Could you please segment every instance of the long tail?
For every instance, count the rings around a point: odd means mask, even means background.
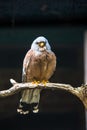
[[[38,108],[39,104],[40,96],[41,89],[30,89],[32,90],[26,89],[28,90],[24,90],[22,93],[22,96],[20,100],[19,109],[18,107],[17,112],[19,112],[21,114],[28,114],[31,110],[35,113],[36,113],[40,110]]]

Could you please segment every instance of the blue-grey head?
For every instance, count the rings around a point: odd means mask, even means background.
[[[48,41],[45,37],[41,36],[39,37],[37,37],[33,42],[31,46],[31,49],[35,51],[39,51],[42,52],[46,50],[46,51],[50,51],[51,49],[51,48]]]

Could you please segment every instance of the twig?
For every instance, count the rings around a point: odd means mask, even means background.
[[[11,79],[10,78],[10,82],[11,82],[13,86],[7,90],[4,90],[0,91],[0,97],[5,97],[13,95],[16,93],[20,92],[21,90],[28,89],[33,89],[37,88],[42,89],[58,89],[56,90],[60,89],[65,90],[73,94],[79,98],[81,100],[87,110],[87,85],[83,85],[79,87],[75,88],[77,87],[72,87],[71,85],[67,84],[54,83],[50,83],[50,82],[45,84],[41,83],[37,84],[34,84],[30,82],[31,83],[17,83],[15,80]]]

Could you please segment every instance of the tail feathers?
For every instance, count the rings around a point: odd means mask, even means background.
[[[29,112],[33,111],[33,113],[38,113],[39,110],[38,107],[39,104],[37,103],[28,104],[21,102],[20,101],[19,108],[17,110],[18,113],[22,114],[26,115],[24,114],[29,114]]]
[[[22,93],[22,98],[20,100],[19,108],[17,110],[18,113],[23,114],[27,114],[31,111],[33,111],[33,113],[37,113],[39,111],[38,107],[40,98],[40,91],[42,90],[38,89],[30,89],[32,90],[27,89],[29,90],[24,90]]]
[[[40,98],[40,94],[41,90],[39,89],[30,89],[32,90],[27,89],[29,90],[24,90],[22,93],[21,102],[25,102],[26,104],[39,103]]]
[[[21,102],[20,101],[19,108],[17,110],[18,113],[23,114],[24,114],[24,115],[29,113],[29,105],[25,103]]]

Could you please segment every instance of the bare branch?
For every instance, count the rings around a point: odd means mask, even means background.
[[[53,83],[48,83],[44,84],[42,83],[34,84],[30,82],[31,83],[17,83],[15,80],[11,79],[10,78],[10,82],[11,82],[13,86],[7,90],[4,90],[0,91],[0,97],[5,97],[13,95],[16,93],[20,92],[21,90],[28,89],[33,89],[37,88],[42,89],[52,89],[52,90],[56,89],[56,90],[60,89],[65,90],[73,94],[79,98],[83,103],[86,109],[87,109],[87,85],[83,85],[79,87],[75,88],[77,87],[72,87],[71,85],[67,84]]]

